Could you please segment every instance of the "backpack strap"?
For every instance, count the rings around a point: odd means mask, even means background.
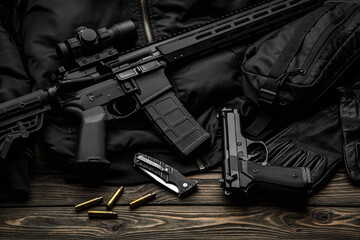
[[[267,127],[270,122],[272,118],[273,108],[273,103],[277,95],[278,89],[281,84],[281,80],[286,72],[288,66],[295,55],[298,51],[302,44],[307,34],[310,30],[322,16],[337,4],[327,4],[320,7],[303,18],[301,23],[297,26],[287,44],[281,53],[276,60],[271,69],[269,75],[259,92],[258,98],[259,104],[258,115],[254,122],[246,129],[247,133],[251,134],[253,136],[257,136]]]

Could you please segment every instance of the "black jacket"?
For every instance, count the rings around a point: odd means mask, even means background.
[[[62,64],[55,51],[56,44],[73,36],[75,27],[84,26],[95,29],[108,26],[129,19],[136,23],[138,34],[138,45],[144,45],[200,23],[204,23],[245,6],[256,1],[240,0],[225,1],[215,0],[170,0],[166,1],[152,0],[109,0],[105,1],[87,0],[64,1],[60,0],[21,0],[17,1],[5,1],[1,6],[2,16],[0,30],[0,101],[4,101],[37,89],[49,87],[52,73]],[[246,45],[239,45],[213,53],[172,69],[170,76],[176,94],[188,110],[211,135],[211,140],[198,155],[187,159],[180,159],[154,131],[143,113],[137,113],[126,119],[107,122],[107,153],[112,166],[105,174],[85,174],[74,169],[72,164],[76,156],[78,125],[70,116],[48,115],[41,131],[40,138],[52,153],[51,157],[65,165],[67,180],[84,180],[98,183],[125,184],[135,184],[144,182],[148,179],[132,166],[133,157],[136,152],[142,152],[162,160],[186,174],[203,171],[220,164],[223,160],[221,134],[217,117],[218,111],[226,104],[235,104],[247,111],[248,107],[242,93],[240,63]],[[12,154],[17,154],[22,156],[9,156],[1,169],[2,183],[0,188],[5,193],[14,190],[24,193],[28,192],[27,183],[27,162],[33,158],[26,143],[19,142],[13,149]],[[26,148],[26,151],[18,151]]]

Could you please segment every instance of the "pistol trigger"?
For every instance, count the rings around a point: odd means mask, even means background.
[[[262,165],[268,165],[268,158],[269,152],[267,147],[265,143],[263,142],[261,143],[263,144],[265,151],[265,159],[262,163]]]
[[[258,157],[261,153],[262,152],[257,152],[254,154],[248,154],[248,158],[249,160],[255,157]]]

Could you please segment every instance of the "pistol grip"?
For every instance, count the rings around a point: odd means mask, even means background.
[[[269,165],[264,165],[255,163],[247,162],[247,170],[244,169],[245,173],[251,176],[252,182],[245,187],[248,188],[253,187],[250,185],[258,186],[269,189],[274,190],[280,190],[287,193],[296,193],[305,194],[311,192],[311,178],[310,169],[305,167],[298,167],[294,168],[277,166]]]
[[[198,123],[185,108],[172,91],[168,91],[146,103],[143,107],[146,114],[151,121],[156,130],[166,139],[168,143],[174,147],[182,157],[186,157],[206,141],[210,136]]]
[[[111,163],[106,159],[105,148],[105,134],[106,128],[105,124],[106,114],[104,110],[101,106],[96,106],[98,107],[91,108],[84,111],[78,108],[74,107],[67,107],[66,110],[71,113],[80,118],[80,129],[78,143],[78,153],[77,158],[74,163],[77,167],[82,168],[96,169],[96,167],[106,167]]]
[[[249,191],[259,187],[264,190],[270,190],[271,192],[280,193],[293,194],[296,196],[305,196],[312,192],[311,180],[311,176],[309,168],[303,167],[292,168],[268,165],[264,165],[242,160],[236,160],[237,163],[235,167],[234,162],[230,163],[231,161],[227,163],[225,162],[223,175],[224,179],[220,182],[223,186],[225,195],[239,197],[245,196],[248,198]],[[229,164],[233,165],[230,167]]]

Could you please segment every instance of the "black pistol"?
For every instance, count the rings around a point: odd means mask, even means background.
[[[261,141],[253,141],[244,137],[241,132],[241,124],[240,115],[237,109],[230,109],[224,108],[221,112],[222,124],[223,126],[224,150],[223,179],[220,180],[220,184],[223,188],[226,196],[237,197],[249,199],[249,192],[258,188],[296,196],[304,196],[311,191],[311,177],[309,168],[302,167],[292,168],[277,166],[272,166],[267,163],[268,157],[268,151],[266,145]],[[252,143],[258,145],[265,153],[265,160],[261,163],[252,162],[250,159],[258,157],[262,152],[258,151],[252,155],[247,152]]]

